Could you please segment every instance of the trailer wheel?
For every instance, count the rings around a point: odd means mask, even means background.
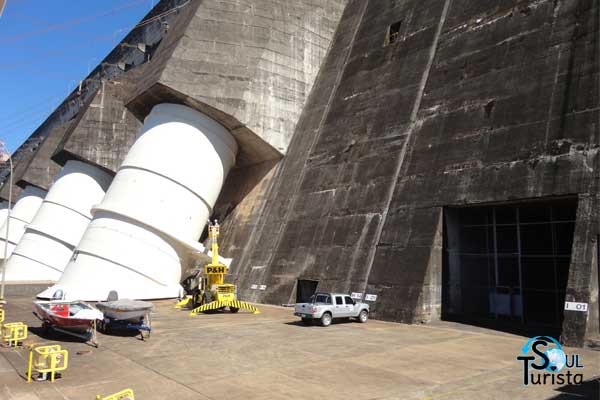
[[[332,316],[329,312],[325,312],[322,316],[320,322],[321,326],[326,327],[332,324]]]
[[[237,313],[239,310],[239,308],[235,307],[229,307],[231,313]]]

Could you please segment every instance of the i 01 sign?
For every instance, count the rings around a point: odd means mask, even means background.
[[[569,302],[565,302],[565,310],[575,311],[586,312],[588,309],[588,303]]]

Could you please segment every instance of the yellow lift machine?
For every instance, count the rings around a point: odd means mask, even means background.
[[[193,308],[189,315],[196,315],[203,312],[228,308],[232,313],[236,313],[241,309],[245,309],[250,311],[255,314],[260,314],[259,310],[251,304],[236,299],[236,287],[234,284],[224,283],[224,278],[228,271],[227,266],[219,262],[218,248],[219,228],[219,223],[215,220],[214,224],[209,221],[208,231],[211,244],[212,262],[205,265],[203,269],[198,270],[196,274],[188,278],[184,282],[184,286],[188,294],[186,298],[177,303],[175,307],[180,308],[187,306]]]

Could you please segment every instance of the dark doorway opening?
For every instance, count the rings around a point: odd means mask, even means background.
[[[444,244],[442,310],[442,318],[529,335],[560,335],[575,223],[577,200],[573,198],[548,201],[540,201],[503,205],[451,208],[444,209]]]
[[[297,282],[296,299],[296,303],[304,303],[308,302],[310,298],[316,291],[319,282],[315,280],[304,280],[298,279]]]
[[[394,23],[389,26],[385,41],[386,46],[394,43],[398,41],[401,25],[402,27],[402,20],[401,20]]]

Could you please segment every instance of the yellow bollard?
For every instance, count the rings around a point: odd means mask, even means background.
[[[39,346],[35,344],[29,346],[29,359],[27,379],[29,384],[31,381],[31,375],[34,370],[38,373],[45,375],[47,373],[51,373],[51,382],[54,382],[56,372],[58,372],[66,370],[68,366],[68,350],[62,349],[60,345],[47,345]]]
[[[23,342],[27,337],[28,331],[27,325],[21,322],[15,322],[11,323],[3,324],[2,335],[2,339],[4,342],[8,342],[9,347],[13,345],[16,347],[18,346],[19,342]]]
[[[134,398],[134,394],[132,389],[126,389],[124,390],[119,392],[108,396],[103,398],[100,394],[96,396],[96,400],[135,400]]]
[[[0,308],[0,336],[2,336],[3,328],[3,323],[5,319],[5,310],[2,308]]]

